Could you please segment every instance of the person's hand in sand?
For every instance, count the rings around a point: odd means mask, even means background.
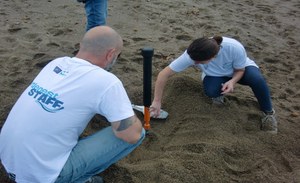
[[[114,64],[123,47],[123,41],[119,34],[111,28],[106,26],[100,26],[89,30],[84,36],[80,44],[80,48],[76,57],[63,57],[55,59],[46,65],[20,97],[12,109],[1,130],[0,139],[0,159],[11,179],[17,182],[39,182],[48,183],[53,182],[57,183],[76,182],[102,182],[101,176],[92,176],[98,174],[130,153],[141,144],[145,136],[145,132],[140,121],[136,116],[122,82],[114,75],[106,70]],[[80,137],[92,117],[97,114],[104,116],[111,125],[83,138]]]
[[[160,115],[161,106],[161,102],[159,101],[154,101],[150,107],[150,116],[156,118]]]
[[[183,54],[173,61],[172,61],[170,65],[163,69],[158,75],[155,85],[154,98],[151,106],[154,108],[153,112],[157,115],[162,102],[163,91],[169,77],[174,74],[182,71],[189,67],[194,66],[202,71],[203,75],[202,78],[203,82],[204,92],[211,99],[214,104],[224,104],[224,95],[233,92],[235,84],[237,83],[251,87],[254,94],[257,99],[263,114],[261,125],[261,129],[273,133],[277,133],[277,122],[274,115],[275,113],[272,106],[271,98],[268,86],[257,65],[254,61],[247,57],[246,51],[241,43],[234,39],[226,37],[216,36],[211,38],[204,37],[194,40]]]
[[[221,89],[222,92],[221,93],[222,95],[227,94],[234,91],[234,87],[237,82],[242,78],[245,70],[243,69],[235,69],[233,75],[231,79],[226,82],[221,84],[222,88]]]
[[[229,82],[227,82],[223,84],[222,85],[222,89],[220,90],[222,90],[221,94],[223,95],[228,93],[233,92],[234,88],[234,86],[233,82],[227,81]]]

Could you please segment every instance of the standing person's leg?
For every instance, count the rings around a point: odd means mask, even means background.
[[[260,71],[257,67],[253,66],[249,66],[245,68],[245,72],[243,77],[242,78],[239,82],[241,84],[250,86],[254,94],[257,99],[260,106],[260,108],[263,112],[264,116],[262,119],[261,129],[272,133],[277,133],[277,121],[275,117],[275,111],[273,110],[271,98],[269,88],[265,80]]]
[[[108,168],[111,164],[115,163],[126,156],[142,143],[145,136],[145,132],[143,128],[142,136],[139,141],[135,144],[130,144],[118,138],[114,135],[111,127],[108,127],[92,135],[79,140],[78,144],[74,148],[71,153],[68,160],[55,183],[63,183],[67,182],[82,183],[86,181],[91,177],[103,171]]]
[[[87,20],[86,31],[87,31],[92,28],[100,25],[104,25],[106,24],[107,12],[107,0],[86,0],[85,4],[85,8]]]

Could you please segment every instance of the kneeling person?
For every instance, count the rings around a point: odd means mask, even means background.
[[[17,182],[48,183],[85,182],[92,179],[101,179],[93,176],[103,171],[111,165],[123,158],[139,146],[144,138],[145,132],[140,121],[135,115],[129,99],[121,81],[114,75],[106,70],[114,64],[124,45],[119,34],[109,27],[105,26],[99,26],[87,31],[80,44],[80,49],[75,58],[65,57],[55,59],[45,66],[26,90],[22,94],[13,107],[1,131],[0,138],[0,158],[10,178]],[[112,125],[82,139],[78,138],[86,127],[88,123],[95,114],[102,114]]]

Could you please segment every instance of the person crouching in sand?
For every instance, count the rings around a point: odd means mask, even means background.
[[[9,177],[16,182],[44,183],[103,182],[101,177],[95,176],[130,153],[141,144],[145,136],[145,132],[140,121],[136,116],[132,108],[131,103],[121,81],[114,75],[107,71],[115,62],[123,46],[122,37],[114,30],[107,26],[99,26],[89,30],[83,37],[78,54],[74,57],[60,57],[47,64],[22,94],[19,98],[9,114],[0,133],[0,159]],[[95,113],[105,117],[112,125],[82,139],[80,136]]]
[[[268,86],[257,65],[254,61],[247,57],[247,54],[242,44],[238,41],[227,37],[215,36],[211,38],[204,37],[194,40],[183,54],[173,61],[159,73],[155,85],[154,98],[150,108],[151,113],[154,117],[159,115],[163,93],[163,91],[169,77],[176,73],[180,72],[191,66],[196,66],[202,70],[202,77],[204,89],[204,93],[211,98],[213,103],[222,105],[224,102],[224,96],[230,92],[233,92],[236,83],[249,86],[257,99],[263,114],[261,122],[261,129],[268,132],[275,134],[277,133],[277,121],[275,117],[275,111],[272,106],[272,103]]]

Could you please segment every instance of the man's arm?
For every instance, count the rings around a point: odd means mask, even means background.
[[[119,138],[129,143],[134,144],[138,142],[141,137],[142,129],[142,125],[139,119],[134,115],[134,116],[124,119],[120,121],[114,122],[111,123],[114,134]]]
[[[150,109],[151,114],[155,117],[159,115],[161,107],[161,102],[163,94],[163,91],[169,77],[176,73],[168,66],[165,68],[159,73],[156,81],[155,84],[154,98]]]

